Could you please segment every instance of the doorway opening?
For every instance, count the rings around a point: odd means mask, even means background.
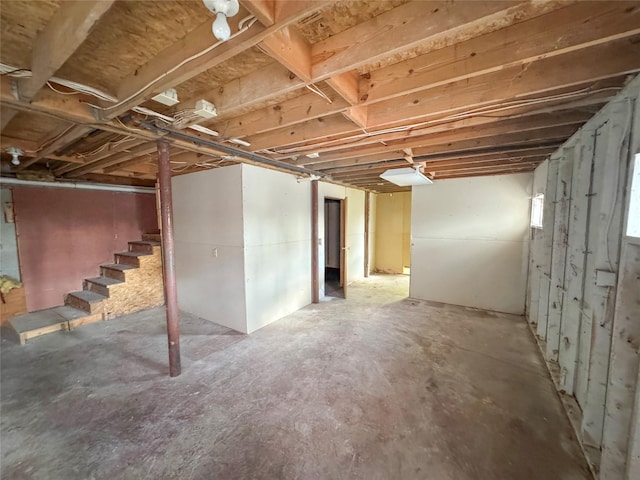
[[[347,285],[346,278],[346,234],[345,230],[346,220],[346,199],[337,199],[325,198],[324,207],[325,242],[324,263],[325,269],[324,276],[325,280],[324,285],[324,291],[325,297],[346,298],[346,290]]]

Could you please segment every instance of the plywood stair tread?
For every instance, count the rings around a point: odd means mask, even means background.
[[[116,256],[120,256],[135,257],[148,256],[152,255],[151,253],[141,252],[134,252],[126,251],[124,252],[120,252],[116,253]]]
[[[46,309],[14,317],[10,321],[11,327],[20,335],[31,331],[35,331],[47,328],[51,328],[51,331],[64,329],[67,320],[53,309]],[[80,312],[86,315],[86,312]],[[52,328],[57,326],[59,328]]]
[[[70,306],[64,305],[65,306],[54,307],[52,310],[56,312],[60,316],[68,321],[70,320],[74,320],[88,316],[87,312]]]
[[[15,317],[10,320],[10,325],[18,336],[21,344],[24,344],[29,339],[58,331],[65,331],[72,330],[78,326],[87,324],[102,320],[102,314],[90,314],[85,311],[69,306],[65,305],[42,310]]]
[[[99,301],[106,300],[108,297],[86,290],[81,291],[72,292],[68,295],[70,295],[90,303],[98,302]]]
[[[123,271],[137,268],[136,266],[124,264],[104,264],[100,267]]]
[[[101,275],[91,278],[85,278],[83,282],[83,290],[75,291],[65,295],[65,305],[11,318],[10,324],[23,345],[30,338],[62,330],[69,331],[80,326],[109,319],[121,315],[162,304],[164,299],[162,284],[162,265],[159,234],[145,234],[142,240],[128,242],[130,250],[116,253],[114,259],[115,263],[101,264]]]
[[[153,246],[161,246],[161,242],[157,241],[131,241],[130,244],[148,245]]]
[[[121,284],[125,282],[119,280],[108,277],[103,276],[99,276],[99,277],[90,278],[86,279],[86,281],[107,287],[112,285]]]

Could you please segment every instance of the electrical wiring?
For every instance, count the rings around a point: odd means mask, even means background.
[[[95,97],[102,100],[110,102],[117,102],[117,98],[96,88],[78,83],[76,82],[56,77],[53,77],[49,80],[52,82],[91,96]]]
[[[369,132],[363,129],[364,133],[321,143],[325,148],[334,145],[349,145],[367,138],[382,135],[394,133],[399,133],[412,130],[421,127],[442,123],[449,121],[475,117],[488,113],[493,113],[526,106],[557,100],[569,99],[577,97],[610,91],[618,91],[619,87],[607,87],[594,90],[588,87],[571,92],[530,99],[515,100],[508,102],[504,102],[499,107],[495,106],[484,106],[465,111],[452,114],[438,119],[425,121],[403,126],[389,128],[372,132]],[[300,153],[311,150],[317,150],[317,146],[311,145],[307,145],[303,147],[295,147],[288,149],[275,150],[275,154],[286,155]]]
[[[116,104],[108,107],[104,107],[93,105],[91,106],[101,111],[106,112],[110,111],[118,107],[132,99],[160,80],[171,74],[182,67],[186,64],[210,52],[224,42],[218,41],[206,49],[191,56],[184,60],[154,79],[138,90],[127,97],[118,101]],[[257,20],[256,16],[250,15],[241,20],[238,24],[243,26],[226,41],[232,39],[248,30]],[[244,22],[248,23],[246,26]]]
[[[169,75],[186,64],[208,53],[224,42],[218,41],[206,49],[189,57],[151,81],[143,87],[123,100],[118,101],[118,99],[96,89],[55,77],[49,80],[82,93],[88,94],[100,99],[118,103],[108,107],[104,107],[86,102],[82,102],[96,109],[102,111],[109,111],[117,107],[130,100],[163,78]],[[257,20],[256,16],[250,15],[240,20],[239,25],[239,30],[228,39],[229,40],[247,31]],[[13,72],[23,71],[23,69],[17,69],[4,64],[0,64],[0,74],[9,74]],[[20,75],[24,77],[32,75],[29,70],[27,75]],[[53,89],[50,84],[47,85]]]
[[[162,114],[154,111],[145,107],[141,107],[137,106],[132,108],[132,110],[138,113],[155,117],[159,118],[169,123],[173,123],[175,120],[173,117]]]
[[[333,102],[330,97],[329,97],[318,87],[314,84],[309,84],[305,86],[307,87],[306,88],[328,101],[329,104],[332,104]]]
[[[56,77],[51,77],[46,83],[47,86],[57,93],[65,95],[80,94],[80,93],[90,95],[102,100],[113,102],[117,102],[116,98],[98,89],[72,81]],[[6,64],[0,63],[0,75],[7,75],[16,78],[31,78],[32,74],[31,70],[17,68]],[[74,92],[63,92],[53,87],[50,83],[54,83],[74,90]]]
[[[148,133],[146,131],[141,129],[130,127],[126,125],[117,117],[113,118],[124,128],[127,130],[134,132]]]
[[[66,92],[61,91],[55,88],[51,83],[52,82],[47,81],[46,84],[50,89],[59,94],[64,95],[77,95],[81,93],[81,92],[76,91]]]
[[[90,157],[99,153],[103,151],[108,148],[117,146],[122,144],[136,139],[132,137],[126,136],[124,138],[117,141],[108,142],[102,145],[94,150],[90,152],[76,154],[76,158],[83,158]]]

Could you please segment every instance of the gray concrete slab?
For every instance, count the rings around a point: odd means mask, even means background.
[[[168,379],[164,311],[157,309],[42,337],[20,347],[7,338],[2,341],[1,477],[9,479],[293,479],[582,480],[591,477],[525,321],[518,317],[406,299],[408,276],[375,276],[349,287],[350,298],[310,306],[247,336],[184,313],[181,318],[183,375]]]

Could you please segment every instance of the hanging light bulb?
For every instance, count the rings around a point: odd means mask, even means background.
[[[230,36],[231,32],[224,13],[217,13],[216,19],[213,23],[212,28],[213,33],[215,37],[222,41],[226,41]]]
[[[216,19],[213,23],[212,27],[213,35],[221,41],[225,41],[229,38],[231,33],[230,28],[226,19],[232,17],[238,13],[239,9],[238,0],[203,0],[204,5],[213,13],[216,14]]]
[[[11,163],[15,166],[19,166],[21,162],[20,161],[19,156],[23,154],[23,152],[21,149],[14,147],[9,147],[6,152],[13,156],[12,157]]]

